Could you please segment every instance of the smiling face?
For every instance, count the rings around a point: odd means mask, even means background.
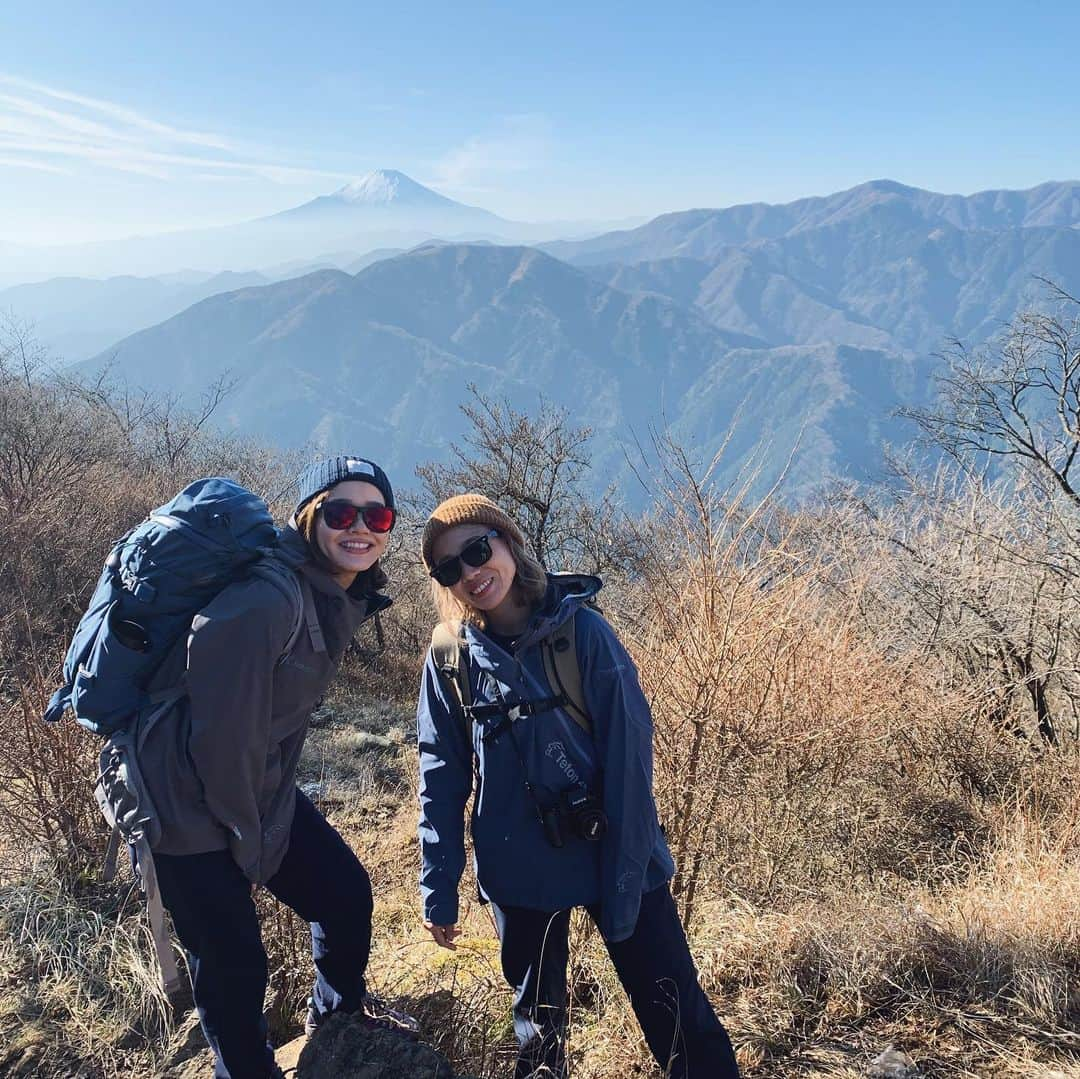
[[[386,550],[390,534],[370,532],[361,514],[349,529],[335,531],[327,526],[320,511],[316,523],[315,542],[332,567],[333,576],[344,589],[350,587],[359,573],[369,569]],[[385,501],[379,489],[368,482],[350,480],[335,485],[328,493],[327,500],[343,499],[357,506],[385,505]]]
[[[473,567],[461,561],[462,576],[449,590],[459,602],[484,614],[496,633],[516,626],[521,616],[521,607],[514,595],[514,583],[517,572],[515,561],[505,540],[500,535],[490,538],[491,558],[481,566]],[[490,532],[490,526],[481,524],[466,524],[453,527],[440,535],[432,550],[434,564],[457,555],[473,540]]]

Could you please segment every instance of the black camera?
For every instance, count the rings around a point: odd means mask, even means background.
[[[599,798],[581,786],[560,794],[557,803],[541,810],[541,820],[547,840],[554,848],[563,848],[567,834],[592,842],[599,842],[607,832],[608,821]]]

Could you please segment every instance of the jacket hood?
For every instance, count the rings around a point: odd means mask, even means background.
[[[602,580],[596,575],[571,573],[549,573],[547,590],[540,606],[533,616],[527,629],[519,640],[519,648],[549,635],[575,614],[579,608],[591,602],[602,587]]]
[[[310,560],[311,552],[305,539],[291,523],[278,531],[277,543],[274,553],[277,558],[292,569],[296,569],[305,562]]]

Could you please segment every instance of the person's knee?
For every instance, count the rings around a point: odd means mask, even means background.
[[[320,922],[354,922],[360,919],[370,922],[374,907],[373,891],[369,875],[359,860],[354,857],[342,861],[324,874],[326,884],[321,903]]]
[[[352,918],[361,918],[370,922],[374,907],[373,891],[369,875],[360,862],[356,861],[347,879],[347,886],[341,889],[342,906]]]

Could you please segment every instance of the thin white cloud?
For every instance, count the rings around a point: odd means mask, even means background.
[[[134,141],[136,136],[117,131],[104,124],[78,116],[60,112],[23,97],[0,93],[0,121],[5,119],[30,118],[38,123],[26,124],[45,131],[52,129],[86,136],[116,140]]]
[[[119,171],[170,178],[178,170],[220,171],[224,175],[257,175],[282,184],[322,177],[351,178],[349,174],[273,164],[268,162],[243,161],[145,149],[125,145],[111,146],[64,136],[28,137],[6,132],[0,117],[0,148],[12,152],[73,158]]]
[[[15,157],[0,155],[0,167],[24,168],[39,171],[70,176],[70,170],[56,165]]]
[[[221,150],[230,149],[232,143],[220,136],[202,132],[188,131],[155,121],[136,110],[123,105],[53,87],[12,75],[0,73],[0,83],[5,83],[44,97],[75,105],[88,112],[100,114],[111,119],[116,123],[177,142],[185,142]]]
[[[549,122],[541,114],[522,114],[506,117],[495,131],[471,136],[460,145],[450,150],[434,164],[434,185],[456,191],[483,192],[499,188],[501,177],[541,168],[551,158],[553,142]]]
[[[125,105],[75,93],[0,72],[0,87],[12,88],[13,92],[0,91],[0,148],[6,164],[48,172],[71,172],[95,168],[165,180],[186,177],[258,177],[277,184],[301,183],[315,179],[351,179],[350,174],[296,166],[264,158],[262,154],[242,150],[234,141],[216,134],[182,129],[159,121]]]

